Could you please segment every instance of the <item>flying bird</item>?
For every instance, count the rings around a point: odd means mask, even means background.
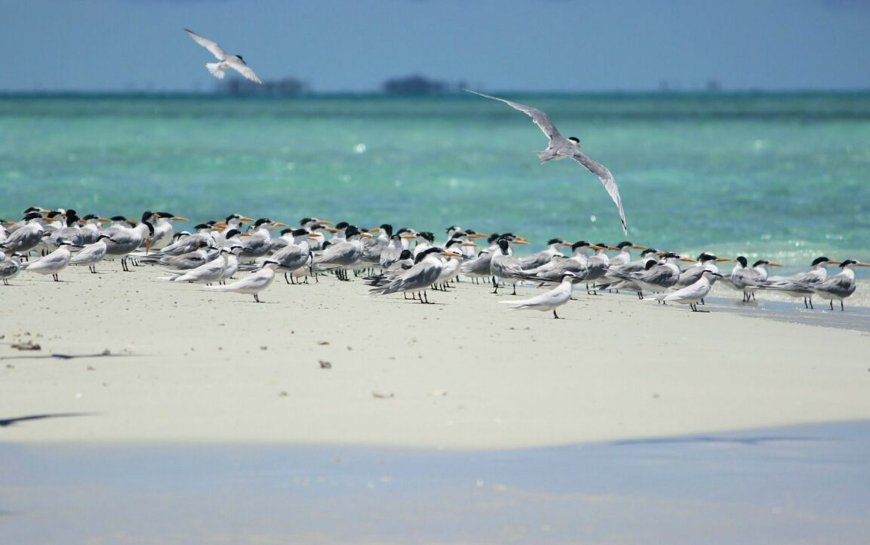
[[[621,199],[615,179],[608,168],[590,158],[580,151],[580,140],[575,137],[564,138],[544,112],[535,108],[515,102],[466,89],[467,92],[504,103],[511,107],[528,115],[550,140],[546,149],[537,154],[542,162],[572,158],[598,177],[617,207],[624,233],[627,233],[627,225]]]
[[[218,79],[223,79],[228,68],[234,69],[247,79],[257,83],[262,84],[263,82],[251,68],[246,63],[241,55],[227,54],[217,43],[197,34],[187,28],[184,29],[195,42],[204,47],[216,57],[219,62],[215,63],[207,63],[206,66],[210,73]]]

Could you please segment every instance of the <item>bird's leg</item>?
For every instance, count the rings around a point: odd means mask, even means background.
[[[644,298],[642,291],[638,291],[637,294],[639,300],[643,300]]]
[[[556,310],[554,308],[553,313],[555,319],[560,319],[560,318],[557,314]]]
[[[288,284],[290,284],[290,280],[288,279],[288,275],[286,271],[284,274],[285,282]]]
[[[830,305],[830,310],[833,311],[834,309],[833,305],[833,301],[832,299],[829,301]]]
[[[258,296],[258,294],[254,293],[256,294],[253,294],[254,299],[256,303],[260,303],[261,302]]]
[[[810,309],[814,309],[811,296],[808,299]]]
[[[516,290],[516,283],[514,283],[513,286],[513,290],[512,295],[517,295]]]
[[[841,311],[844,311],[844,304],[842,298],[841,301]]]

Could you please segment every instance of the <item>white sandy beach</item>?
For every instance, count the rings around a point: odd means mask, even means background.
[[[278,277],[256,305],[250,296],[205,291],[201,286],[157,281],[160,271],[146,266],[122,274],[118,262],[107,262],[96,276],[83,269],[65,269],[61,283],[25,272],[0,290],[4,308],[0,320],[0,419],[75,412],[79,415],[22,421],[0,429],[0,440],[18,442],[152,443],[157,442],[315,444],[352,444],[433,449],[494,449],[552,445],[870,418],[868,352],[870,337],[864,332],[752,318],[727,312],[693,313],[683,306],[662,306],[627,295],[589,296],[581,289],[554,321],[549,313],[509,311],[495,301],[510,299],[510,289],[494,297],[485,286],[464,282],[449,293],[429,292],[434,305],[421,305],[395,296],[370,297],[362,281],[340,282],[329,276],[309,285],[291,286]],[[19,351],[10,345],[27,340],[40,344],[40,351]],[[50,354],[85,355],[108,351],[112,356],[59,359]]]

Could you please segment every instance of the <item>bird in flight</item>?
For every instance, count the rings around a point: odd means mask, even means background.
[[[621,199],[615,179],[607,167],[595,161],[580,151],[580,140],[574,136],[566,138],[562,135],[543,111],[523,104],[465,89],[468,92],[490,99],[502,102],[515,109],[528,115],[550,140],[546,149],[537,154],[542,162],[572,158],[598,177],[617,207],[623,230],[627,234],[627,225]]]
[[[223,79],[228,68],[234,69],[247,79],[262,84],[262,80],[257,75],[246,63],[241,55],[227,54],[217,43],[197,34],[187,28],[184,29],[195,42],[204,47],[216,57],[219,62],[215,63],[207,63],[206,66],[210,73],[219,79]]]

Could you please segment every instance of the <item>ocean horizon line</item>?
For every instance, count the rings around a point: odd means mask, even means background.
[[[202,97],[223,99],[232,98],[282,99],[361,98],[415,99],[420,98],[451,98],[469,95],[461,90],[451,90],[427,93],[389,93],[381,91],[308,91],[296,93],[246,92],[235,93],[216,90],[207,91],[195,90],[0,90],[0,98],[171,98]],[[825,96],[840,97],[857,97],[870,95],[870,89],[793,89],[771,90],[763,89],[719,90],[713,91],[700,89],[684,90],[675,89],[655,90],[545,91],[498,89],[483,88],[486,92],[495,94],[543,97],[666,98],[680,98],[691,97],[704,98],[801,97]]]

